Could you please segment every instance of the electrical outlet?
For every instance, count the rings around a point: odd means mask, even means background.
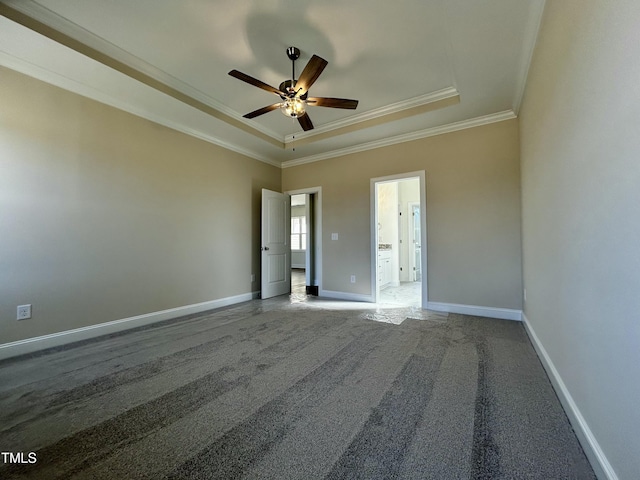
[[[251,274],[250,279],[251,282],[254,282],[255,280],[255,274]]]
[[[31,318],[31,304],[27,304],[29,305],[21,305],[17,307],[17,320],[22,320]]]
[[[339,236],[338,233],[331,233],[331,240],[338,240]]]
[[[351,283],[356,283],[356,277],[355,275],[351,275],[350,280]]]

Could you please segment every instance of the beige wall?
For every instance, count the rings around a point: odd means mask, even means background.
[[[0,343],[256,291],[260,283],[250,283],[251,272],[259,279],[260,188],[279,190],[281,170],[0,67]],[[33,319],[16,322],[16,305],[32,303]]]
[[[525,314],[604,455],[620,479],[640,478],[640,251],[640,27],[640,1],[563,0],[548,2],[527,83],[520,119],[521,135],[524,286],[527,292]]]
[[[371,295],[370,179],[406,172],[426,170],[429,301],[515,309],[521,309],[520,188],[518,125],[516,119],[485,126],[418,140],[323,161],[284,169],[282,175],[283,189],[288,190],[317,186],[322,186],[323,290]],[[339,233],[339,239],[332,242],[330,233]],[[356,275],[357,282],[351,285],[349,275]]]

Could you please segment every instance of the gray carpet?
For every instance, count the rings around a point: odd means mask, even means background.
[[[0,465],[0,478],[67,479],[463,479],[591,479],[595,477],[520,323],[457,315],[443,316],[401,309],[377,311],[366,305],[283,298],[244,304],[0,363],[0,450],[14,452],[37,452],[37,464]],[[385,319],[408,317],[398,325]]]

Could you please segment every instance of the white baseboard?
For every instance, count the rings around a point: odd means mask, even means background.
[[[521,310],[468,305],[436,302],[427,302],[427,309],[436,311],[486,317],[520,321],[522,312]]]
[[[536,334],[524,312],[522,312],[522,319],[527,333],[544,367],[557,395],[561,402],[573,428],[597,477],[603,480],[618,480],[617,476],[584,418],[581,413],[540,340]]]
[[[433,302],[428,302],[427,309],[443,312],[455,313],[494,318],[521,321],[522,310],[467,305]],[[319,290],[319,297],[341,300],[374,303],[372,295],[350,293],[324,290]]]
[[[340,300],[352,301],[361,302],[373,302],[371,295],[359,294],[343,292],[324,290],[319,290],[319,297]]]
[[[146,325],[174,318],[218,308],[259,298],[259,291],[247,293],[215,300],[135,316],[60,332],[7,343],[0,345],[0,360],[70,343]]]

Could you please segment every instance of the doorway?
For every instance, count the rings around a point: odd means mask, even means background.
[[[307,209],[307,205],[311,202],[307,198],[309,194],[293,194],[291,197],[291,295],[302,295],[306,294],[306,276],[307,264],[306,253],[308,249],[307,241],[309,238],[310,230],[307,225],[308,214]]]
[[[405,174],[371,179],[372,231],[371,237],[372,253],[372,287],[373,297],[375,303],[411,307],[426,308],[428,299],[426,271],[426,197],[424,172],[413,172]]]
[[[321,241],[321,187],[312,188],[287,192],[291,197],[291,295],[296,297],[317,296],[321,285],[321,260],[322,256]]]

